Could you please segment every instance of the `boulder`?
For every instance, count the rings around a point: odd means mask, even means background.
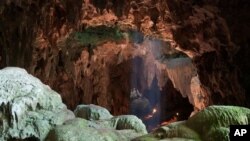
[[[74,112],[77,118],[78,117],[83,118],[87,120],[94,120],[109,119],[113,117],[108,110],[102,107],[95,105],[92,104],[88,105],[78,105],[75,111]]]
[[[0,139],[1,141],[12,140],[22,140],[29,139],[40,140],[44,140],[49,132],[54,126],[59,125],[70,119],[75,118],[73,112],[69,111],[65,105],[62,102],[60,95],[53,91],[49,86],[45,85],[38,79],[27,73],[24,69],[12,67],[11,67],[0,70],[0,135],[1,133]]]
[[[66,122],[62,125],[56,126],[49,134],[46,141],[122,141],[128,141],[139,136],[141,136],[147,133],[145,126],[140,119],[135,116],[131,115],[112,116],[108,111],[108,110],[99,106],[93,105],[80,105],[76,108],[75,113],[78,118],[73,119]]]
[[[99,122],[99,125],[95,123],[94,122],[79,118],[78,118],[71,120],[64,123],[66,124],[60,125],[55,128],[50,132],[46,141],[129,141],[132,139],[141,135],[143,135],[142,133],[138,133],[133,130],[129,129],[121,130],[116,130],[113,128],[103,127]]]
[[[199,140],[206,141],[229,141],[229,125],[246,125],[250,123],[250,109],[242,107],[234,106],[211,106],[199,112],[190,118],[186,121],[178,122],[170,124],[166,126],[161,127],[149,134],[133,139],[133,141],[158,140],[180,140],[201,141]]]
[[[199,112],[189,119],[187,120],[186,125],[192,129],[199,133],[203,140],[208,141],[218,140],[223,141],[229,141],[229,126],[232,125],[245,125],[250,124],[250,109],[242,107],[234,106],[211,106]]]
[[[123,115],[119,116],[113,117],[110,121],[115,129],[120,130],[127,129],[131,129],[139,133],[141,133],[146,134],[147,132],[146,128],[142,121],[140,121],[142,120],[133,115]]]
[[[77,117],[81,118],[95,122],[100,125],[103,125],[104,127],[113,128],[119,130],[128,129],[132,129],[136,131],[136,132],[147,133],[145,126],[141,120],[137,117],[133,115],[125,115],[117,116],[113,117],[108,110],[102,107],[95,105],[91,104],[89,105],[78,105],[74,112],[76,116]]]

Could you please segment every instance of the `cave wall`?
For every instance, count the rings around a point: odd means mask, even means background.
[[[242,44],[247,43],[249,27],[245,27],[249,24],[249,15],[246,14],[249,8],[249,1],[237,1],[233,0],[231,1],[211,1],[207,0],[199,1],[173,1],[169,0],[168,3],[170,11],[175,14],[173,21],[180,27],[173,30],[174,40],[179,44],[181,49],[185,51],[186,49],[193,57],[194,63],[197,67],[201,82],[207,91],[207,96],[209,100],[209,104],[225,104],[246,105],[245,94],[245,89],[249,89],[241,83],[240,73],[244,73],[242,77],[247,76],[247,67],[242,67],[247,65],[249,63],[242,58],[247,57],[248,52]],[[244,57],[239,57],[239,50],[245,50]],[[186,11],[184,15],[184,11]]]
[[[52,1],[40,0],[36,1],[28,0],[2,0],[0,4],[0,67],[11,66],[17,66],[26,68],[29,72],[38,77],[45,83],[61,93],[64,100],[70,107],[74,107],[76,103],[85,102],[86,101],[99,104],[115,112],[129,112],[122,108],[117,111],[108,105],[112,103],[106,101],[98,100],[98,97],[108,98],[106,92],[111,91],[124,94],[130,92],[127,90],[118,90],[117,87],[132,87],[128,84],[130,80],[118,75],[131,73],[127,64],[131,64],[129,57],[123,60],[124,69],[118,71],[121,62],[111,62],[122,56],[121,54],[122,46],[118,49],[110,50],[110,55],[107,61],[95,60],[96,56],[89,57],[89,52],[86,48],[75,45],[69,46],[64,42],[73,32],[83,30],[88,27],[102,25],[110,26],[115,25],[122,29],[131,29],[140,31],[146,36],[163,40],[171,45],[171,47],[180,51],[188,55],[192,59],[197,71],[199,79],[199,92],[204,100],[200,102],[202,107],[214,104],[223,104],[246,105],[245,93],[249,91],[249,80],[247,78],[250,66],[248,62],[249,26],[249,14],[248,16],[249,3],[247,0],[239,1],[235,0],[229,1],[223,0],[219,1],[203,0],[199,1],[195,0],[188,1],[180,0],[133,1],[133,0],[120,1],[116,0],[105,0],[101,1],[95,0],[66,0],[62,1],[58,0]],[[101,45],[99,52],[109,51],[109,46],[117,47],[117,43],[111,45],[105,43]],[[127,106],[128,96],[124,99],[115,96],[114,101]],[[105,82],[113,83],[116,81],[115,85],[109,85]],[[90,73],[96,74],[96,77],[89,76]],[[126,38],[122,43],[128,45]],[[95,91],[98,91],[95,94],[87,95]],[[131,57],[128,52],[122,52]],[[98,69],[103,71],[99,73]],[[99,84],[95,86],[97,81]]]

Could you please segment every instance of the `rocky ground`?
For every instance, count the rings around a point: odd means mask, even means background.
[[[211,106],[197,113],[187,120],[185,121],[175,122],[161,127],[148,134],[145,126],[140,119],[133,115],[126,115],[114,116],[105,108],[95,105],[78,105],[74,112],[70,111],[62,102],[60,95],[54,91],[48,86],[43,84],[40,80],[27,73],[24,69],[12,67],[0,70],[0,127],[0,139],[3,141],[84,141],[147,141],[167,140],[172,141],[176,140],[205,141],[212,141],[216,140],[225,141],[229,141],[229,125],[245,125],[249,124],[250,118],[250,109],[236,106]]]
[[[19,140],[30,141],[35,140],[46,141],[101,141],[110,140],[108,141],[119,140],[129,140],[147,133],[146,128],[142,121],[135,116],[131,115],[116,116],[112,116],[109,111],[101,107],[93,105],[79,105],[74,112],[70,111],[62,102],[60,95],[54,91],[48,86],[43,84],[40,80],[27,73],[25,70],[18,68],[7,68],[0,70],[0,124],[0,141],[7,141]]]

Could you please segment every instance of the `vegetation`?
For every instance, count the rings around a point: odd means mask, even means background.
[[[103,26],[99,26],[97,27],[91,27],[87,28],[80,32],[76,32],[72,33],[69,39],[71,41],[73,41],[79,43],[80,45],[87,46],[95,46],[99,44],[101,44],[108,41],[113,41],[117,42],[123,39],[124,39],[123,33],[122,33],[118,27],[111,27]]]

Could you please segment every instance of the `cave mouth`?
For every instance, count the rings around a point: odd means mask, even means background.
[[[152,131],[158,127],[165,125],[167,125],[173,122],[184,120],[188,119],[188,118],[193,110],[193,105],[189,103],[189,102],[188,98],[183,98],[181,94],[174,88],[172,82],[170,81],[167,82],[162,90],[158,87],[157,82],[157,78],[154,77],[154,79],[150,87],[142,92],[136,88],[132,88],[131,90],[130,97],[130,114],[135,115],[142,120],[146,127],[149,132]]]
[[[184,98],[180,92],[176,88],[175,89],[171,80],[165,76],[167,80],[161,88],[159,86],[159,81],[156,75],[154,75],[150,85],[146,87],[146,77],[150,76],[144,76],[143,73],[147,67],[145,66],[145,62],[143,62],[143,59],[139,57],[134,57],[131,61],[132,68],[130,80],[131,86],[129,105],[130,107],[129,114],[135,115],[141,119],[146,126],[146,127],[149,132],[152,131],[158,127],[169,124],[173,122],[184,120],[188,119],[188,118],[193,110],[193,106],[194,105],[190,104],[188,97]],[[152,67],[154,66],[149,66]]]
[[[26,67],[30,73],[42,80],[41,81],[50,86],[62,96],[62,99],[69,109],[74,110],[78,104],[94,104],[102,106],[108,109],[113,115],[132,114],[138,116],[146,125],[148,130],[151,131],[162,123],[172,121],[187,119],[193,110],[193,106],[189,102],[188,98],[183,98],[183,95],[177,90],[167,74],[165,66],[173,59],[184,58],[188,58],[185,54],[172,48],[168,42],[155,38],[147,37],[142,33],[136,30],[127,29],[119,29],[119,26],[111,27],[103,26],[85,28],[71,33],[65,38],[57,42],[48,40],[44,37],[45,33],[41,34],[42,36],[38,34],[35,40],[37,44],[32,44],[33,49],[31,54],[33,55],[28,67]],[[23,67],[23,65],[14,62],[8,65]],[[24,56],[28,55],[25,53],[19,52]],[[16,58],[10,58],[11,62]],[[157,65],[164,67],[159,69]],[[138,96],[133,97],[133,93]],[[7,58],[3,56],[1,59]]]
[[[185,88],[176,88],[170,78],[185,81],[186,77],[181,75],[184,73],[179,69],[185,69],[185,65],[186,60],[190,60],[187,56],[181,52],[171,48],[170,43],[156,38],[145,37],[143,33],[133,30],[121,30],[116,27],[110,27],[101,26],[84,29],[80,32],[72,33],[65,43],[68,46],[62,47],[60,54],[60,66],[62,70],[67,70],[74,75],[78,86],[66,86],[73,83],[61,86],[61,88],[68,87],[76,89],[77,94],[75,100],[68,100],[68,94],[64,94],[63,101],[73,109],[80,104],[94,104],[102,106],[106,108],[114,115],[130,114],[135,115],[141,119],[145,124],[148,130],[151,131],[162,124],[167,124],[175,121],[187,119],[193,110],[193,106],[189,102],[188,98],[182,98],[187,96],[181,94],[180,89],[187,89]],[[69,70],[68,67],[72,60],[66,60],[72,57],[75,62],[73,66],[76,71]],[[58,88],[59,93],[66,93],[65,89]],[[192,64],[191,60],[187,62]],[[80,74],[73,74],[77,72]]]

